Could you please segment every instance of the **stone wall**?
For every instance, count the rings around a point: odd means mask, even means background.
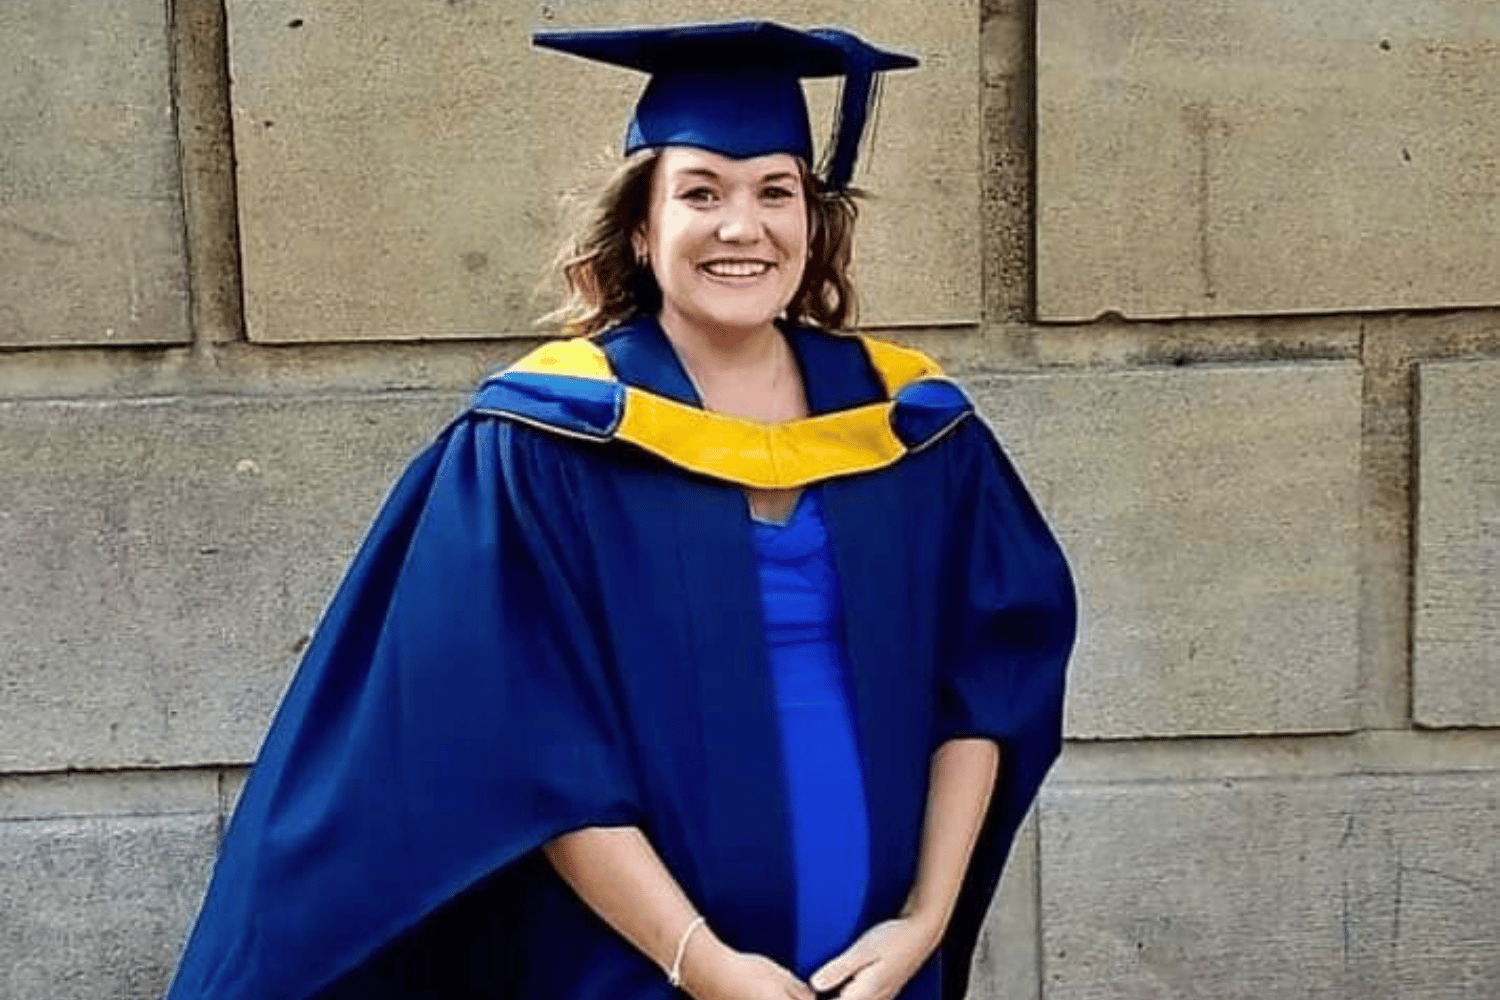
[[[528,48],[531,28],[740,15],[845,25],[923,56],[927,69],[888,80],[865,186],[873,190],[861,243],[867,325],[930,350],[969,385],[1061,531],[1079,574],[1085,621],[1071,686],[1068,747],[1019,846],[977,960],[975,995],[996,1000],[1318,998],[1488,1000],[1500,995],[1500,518],[1500,131],[1495,119],[1500,10],[1488,0],[1189,3],[1069,0],[440,1],[11,0],[0,22],[0,500],[0,1000],[157,997],[167,983],[240,779],[329,590],[396,472],[481,375],[534,345],[535,286],[559,227],[553,198],[606,160],[633,92],[627,76]]]

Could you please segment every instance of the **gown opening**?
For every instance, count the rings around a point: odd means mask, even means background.
[[[796,973],[804,978],[844,950],[857,936],[867,888],[869,861],[868,815],[849,684],[847,658],[842,644],[837,579],[817,489],[805,490],[785,524],[754,523],[769,661],[780,726],[790,816],[796,886]]]

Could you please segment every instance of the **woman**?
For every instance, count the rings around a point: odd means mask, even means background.
[[[241,801],[171,997],[283,1000],[356,997],[666,998],[678,987],[699,999],[961,997],[975,938],[1014,831],[1058,749],[1063,667],[1073,638],[1073,594],[1063,557],[1024,489],[964,396],[919,353],[835,332],[850,314],[848,181],[874,73],[914,64],[843,33],[736,24],[538,36],[538,43],[652,73],[627,137],[629,161],[564,270],[574,294],[566,314],[582,338],[547,345],[481,387],[473,403],[406,472],[349,572],[285,700]],[[815,177],[800,76],[847,76],[829,169]]]

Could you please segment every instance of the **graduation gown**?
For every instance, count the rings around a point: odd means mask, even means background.
[[[820,488],[844,607],[844,635],[868,812],[870,869],[862,929],[899,913],[916,871],[932,750],[949,737],[984,736],[1001,744],[998,785],[945,941],[901,996],[909,1000],[962,997],[975,940],[1017,826],[1059,749],[1064,667],[1075,632],[1074,596],[1063,554],[999,446],[961,391],[924,355],[872,340],[794,327],[785,330],[802,371],[811,417],[767,426],[706,412],[655,319],[640,318],[593,339],[551,343],[482,386],[470,406],[415,460],[393,490],[326,613],[276,716],[239,803],[168,1000],[506,997],[512,1000],[629,1000],[672,995],[663,973],[590,913],[542,859],[538,846],[573,828],[636,824],[726,944],[791,965],[796,937],[790,822],[744,485]]]

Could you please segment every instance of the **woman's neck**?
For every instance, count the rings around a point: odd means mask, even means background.
[[[807,411],[801,378],[793,354],[780,330],[769,324],[757,330],[714,333],[696,330],[665,314],[660,318],[663,330],[701,398],[705,408],[761,422],[774,423],[806,416]]]
[[[659,318],[662,327],[679,358],[695,378],[701,374],[711,376],[720,373],[750,373],[776,363],[780,349],[781,332],[771,323],[754,330],[731,329],[706,330],[664,310]]]

